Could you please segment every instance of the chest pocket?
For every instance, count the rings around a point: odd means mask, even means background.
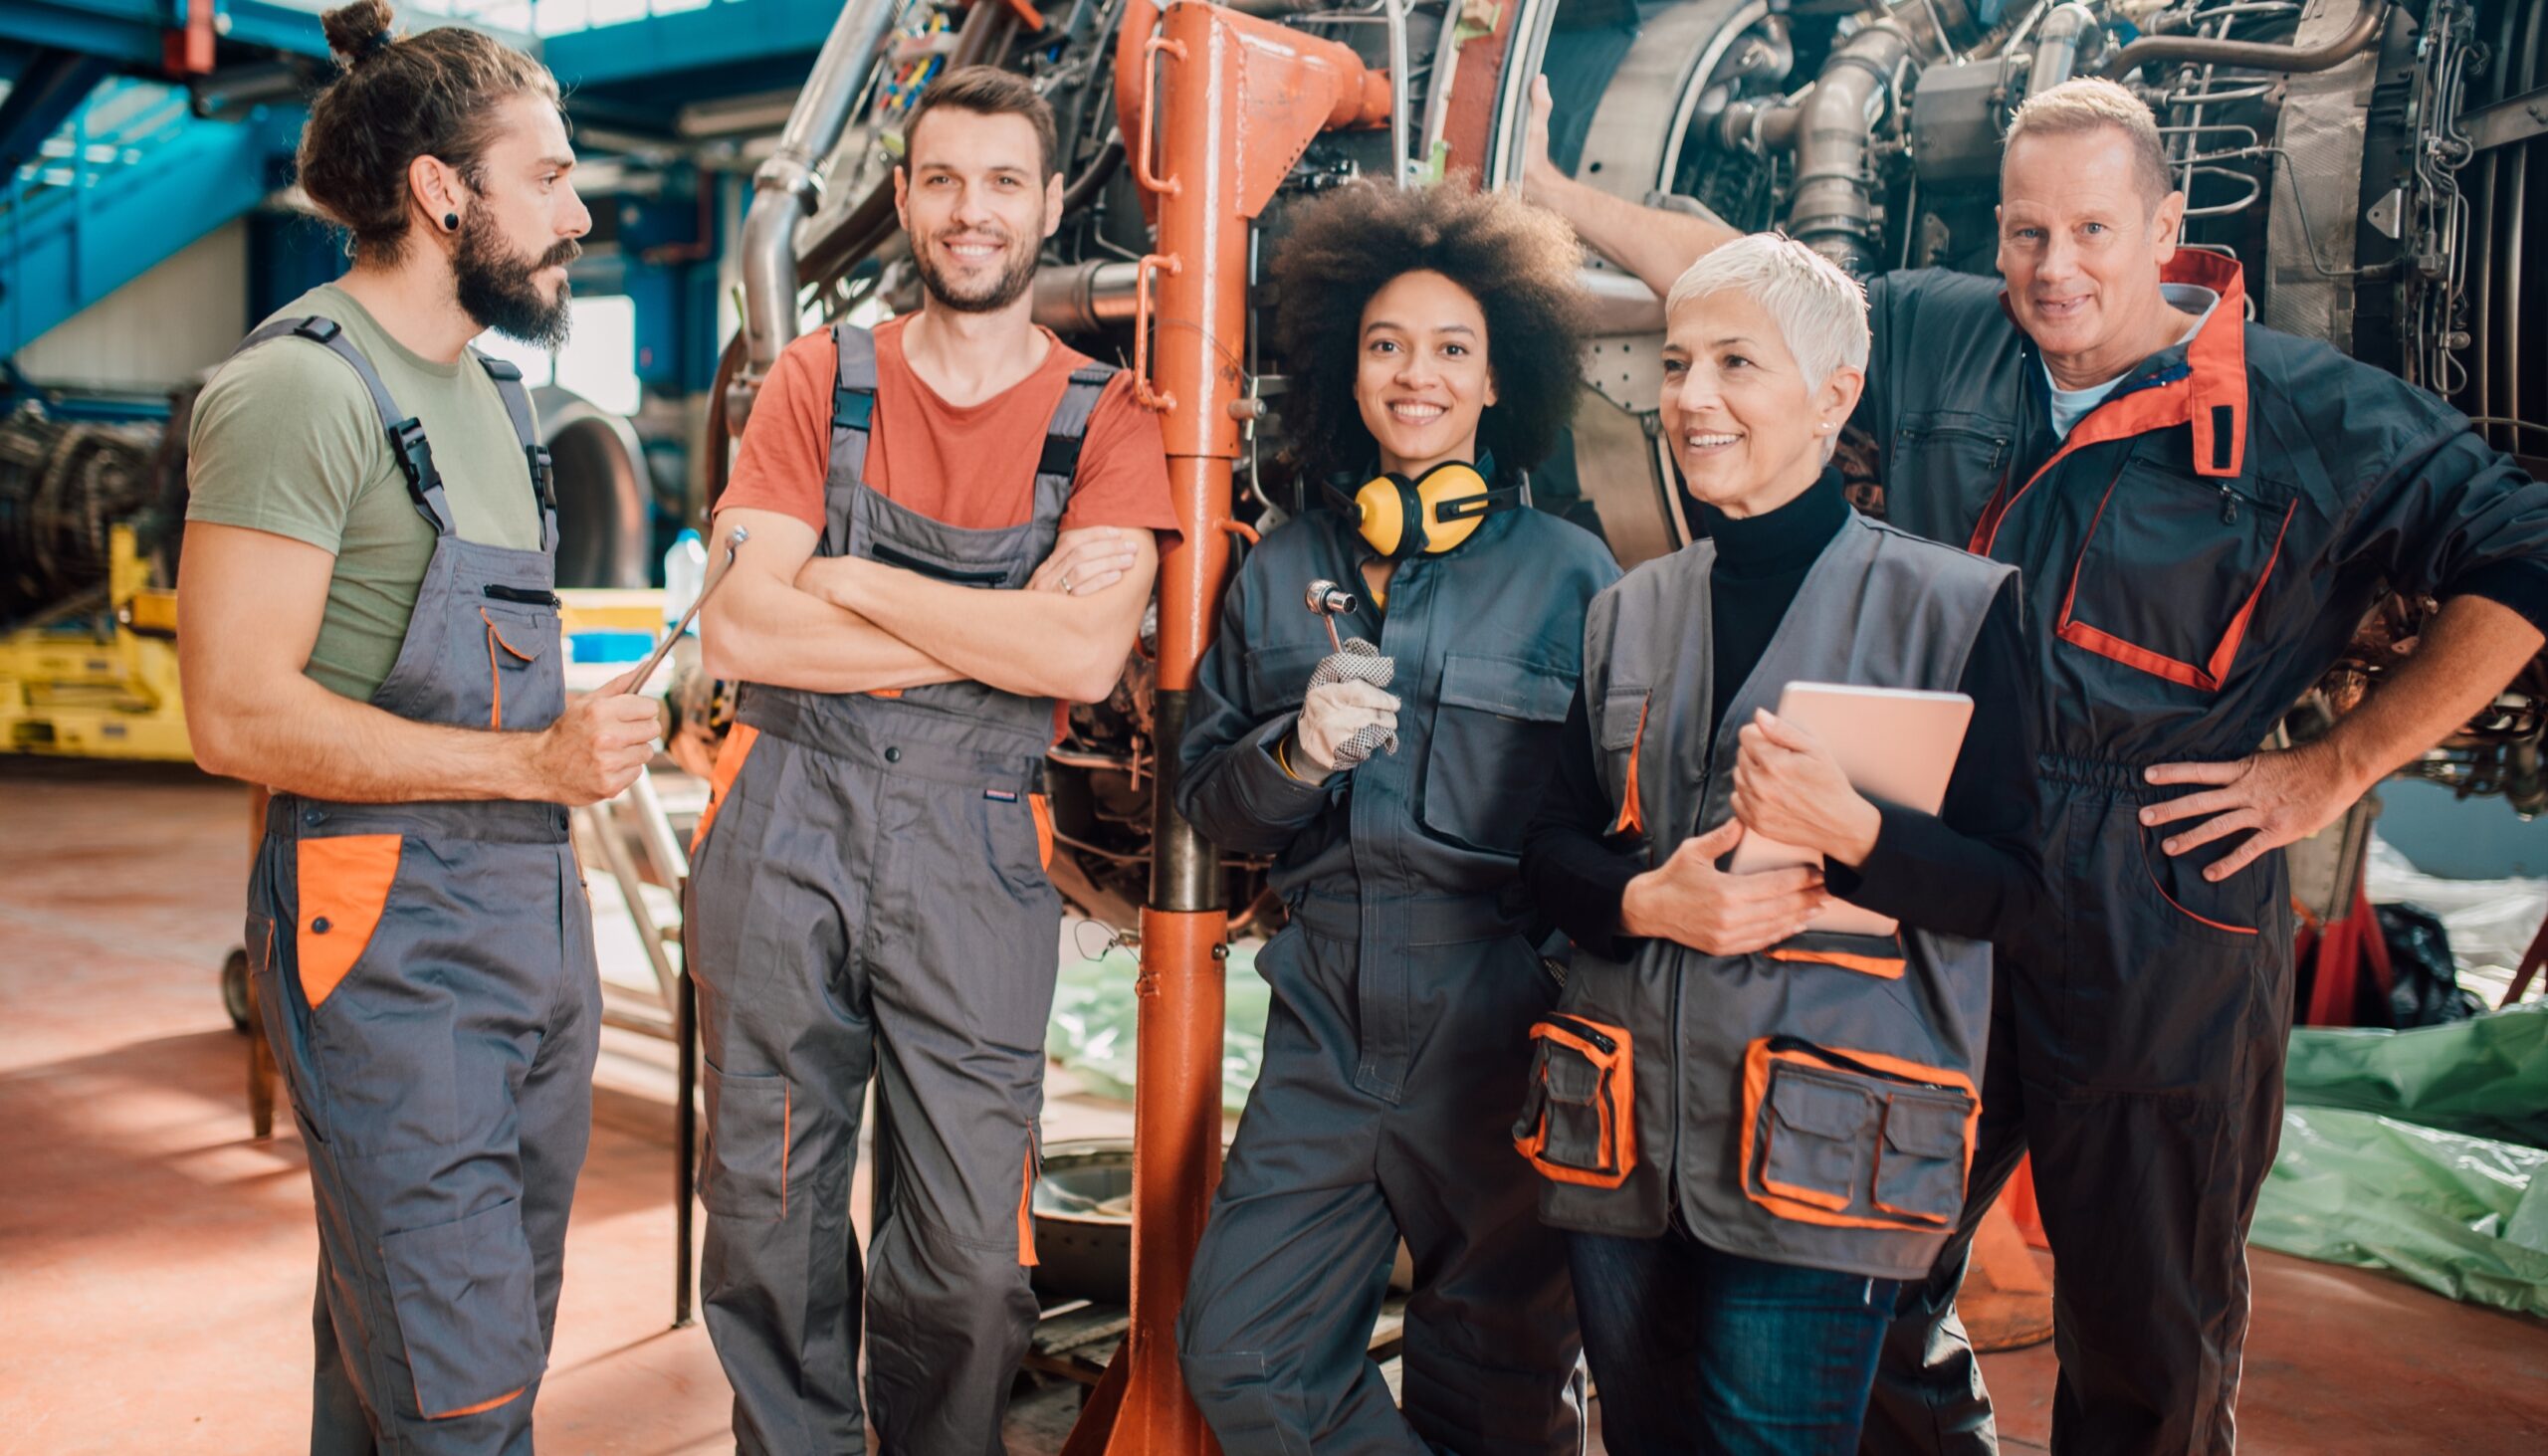
[[[1883,477],[1885,518],[1889,522],[1937,540],[1963,541],[2011,468],[2015,450],[2014,429],[2004,421],[1960,412],[1940,411],[1908,416],[1895,432]]]
[[[1575,687],[1572,675],[1518,659],[1453,654],[1446,656],[1423,767],[1420,819],[1431,832],[1495,853],[1518,854],[1527,824],[1554,765],[1558,739]]]
[[[1250,712],[1263,718],[1298,708],[1304,700],[1311,675],[1331,649],[1324,643],[1281,644],[1247,651],[1244,660]]]
[[[1608,826],[1608,833],[1631,841],[1643,839],[1644,815],[1638,763],[1652,707],[1650,690],[1641,686],[1613,685],[1604,694],[1597,723],[1598,759],[1603,783],[1617,809]]]
[[[2146,459],[2137,447],[2106,487],[2064,590],[2055,633],[2064,644],[2203,692],[2220,692],[2287,548],[2301,502],[2295,491],[2268,480],[2197,480]]]
[[[553,721],[562,707],[557,666],[541,662],[557,638],[556,617],[550,612],[531,609],[489,588],[490,601],[479,609],[484,626],[488,728],[538,728]],[[468,681],[469,673],[454,679],[454,683]]]

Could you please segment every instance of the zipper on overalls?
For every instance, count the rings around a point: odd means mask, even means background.
[[[1549,1012],[1542,1017],[1543,1021],[1563,1028],[1597,1047],[1605,1054],[1615,1053],[1617,1046],[1615,1039],[1590,1024],[1572,1016],[1561,1013]]]
[[[561,600],[554,591],[522,588],[499,583],[490,583],[483,586],[483,594],[490,598],[520,604],[554,607],[561,606]]]
[[[2236,491],[2229,483],[2225,482],[2216,487],[2224,500],[2221,519],[2223,525],[2233,524],[2238,520],[2238,507],[2242,502],[2261,511],[2267,510],[2265,503]]]
[[[1964,1092],[1963,1088],[1932,1082],[1927,1082],[1882,1070],[1801,1038],[1789,1035],[1781,1035],[1770,1038],[1769,1047],[1772,1052],[1805,1052],[1836,1068],[1877,1079],[1939,1092]]]

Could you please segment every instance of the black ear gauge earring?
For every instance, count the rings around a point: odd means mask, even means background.
[[[457,212],[447,212],[442,220],[442,224],[446,232],[456,231],[460,221]]]

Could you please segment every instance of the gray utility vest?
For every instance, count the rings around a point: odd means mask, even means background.
[[[1629,1236],[1662,1235],[1674,1211],[1701,1242],[1746,1257],[1889,1279],[1922,1277],[1960,1215],[1974,1141],[1990,1003],[1991,946],[1905,927],[1893,939],[1811,932],[1756,954],[1715,957],[1658,937],[1624,963],[1578,953],[1558,1010],[1531,1028],[1539,1047],[1516,1145],[1546,1177],[1542,1215],[1559,1227]],[[1662,865],[1685,839],[1727,820],[1740,726],[1795,680],[1953,692],[2008,568],[1851,515],[1814,563],[1749,680],[1722,711],[1711,699],[1710,542],[1643,565],[1593,600],[1588,615],[1583,688],[1602,778],[1615,811],[1611,841]]]
[[[1075,369],[1050,421],[1035,476],[1032,517],[1014,527],[956,527],[901,506],[864,484],[863,474],[879,380],[873,337],[865,328],[838,322],[831,327],[839,362],[825,488],[825,523],[816,553],[870,559],[959,584],[988,589],[1021,589],[1053,548],[1072,490],[1089,420],[1114,368],[1093,362]],[[917,687],[891,694],[831,694],[745,683],[739,694],[738,723],[817,748],[864,759],[890,750],[892,762],[908,771],[957,782],[980,780],[1019,793],[1042,793],[1042,758],[1054,739],[1055,704],[967,681]]]

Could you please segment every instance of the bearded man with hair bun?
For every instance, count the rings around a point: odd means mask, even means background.
[[[569,1206],[587,1144],[600,1008],[588,906],[568,832],[567,808],[616,794],[642,770],[658,728],[655,707],[624,680],[570,705],[563,692],[553,565],[557,526],[549,471],[519,371],[469,348],[488,327],[548,346],[565,336],[568,265],[588,227],[555,81],[536,61],[482,34],[452,27],[401,38],[385,0],[361,0],[322,17],[342,73],[316,98],[300,150],[300,186],[348,236],[351,270],[265,319],[203,392],[192,421],[180,647],[188,725],[201,766],[274,789],[250,887],[247,936],[258,1000],[309,1153],[319,1234],[312,1452],[530,1453],[533,1399],[550,1350]]]

